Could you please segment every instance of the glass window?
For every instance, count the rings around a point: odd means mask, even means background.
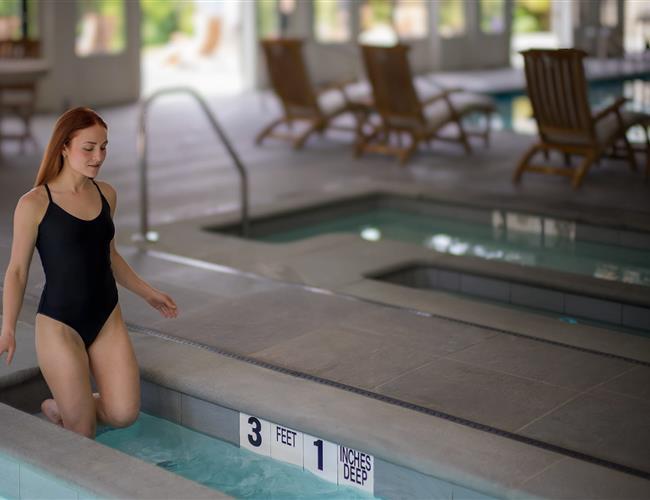
[[[314,33],[317,41],[327,43],[334,43],[345,42],[350,39],[350,14],[351,4],[349,0],[313,0],[313,11]]]
[[[22,27],[22,0],[0,0],[0,40],[17,40],[23,38]],[[38,16],[38,0],[27,0],[27,38],[34,39],[38,39],[39,35]]]
[[[397,37],[392,24],[392,18],[393,4],[391,0],[364,0],[360,8],[360,22],[361,26],[359,38],[359,42],[380,45],[391,45],[397,43]]]
[[[284,36],[288,31],[290,19],[295,9],[296,4],[295,0],[259,0],[256,2],[257,10],[257,22],[258,36],[261,38]]]
[[[551,4],[550,0],[515,0],[513,18],[513,33],[528,33],[547,32],[551,31]]]
[[[395,28],[400,37],[412,39],[426,37],[428,32],[428,11],[427,6],[428,2],[425,0],[397,0],[395,3],[395,8],[393,13]]]
[[[438,3],[438,27],[441,38],[449,38],[461,35],[465,33],[465,18],[464,5],[466,3],[462,0],[440,0]]]
[[[482,32],[490,34],[498,34],[504,32],[505,25],[504,12],[505,4],[504,0],[481,0],[480,5],[480,20]]]
[[[600,21],[602,26],[614,28],[618,26],[618,21],[617,0],[601,0],[600,7]]]
[[[102,54],[115,54],[124,51],[126,44],[125,21],[125,9],[124,0],[78,0],[78,17],[75,49],[78,56],[84,57]]]
[[[195,10],[193,2],[189,2],[181,0],[141,0],[141,21],[142,45],[146,48],[164,45],[174,40],[182,40],[194,35],[194,25],[193,21]]]

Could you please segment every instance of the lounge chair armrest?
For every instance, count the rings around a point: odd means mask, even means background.
[[[425,99],[422,103],[423,106],[426,106],[442,98],[447,98],[453,93],[461,92],[464,90],[461,88],[445,88],[438,93]]]
[[[613,112],[617,112],[620,108],[628,99],[624,97],[618,97],[616,101],[602,109],[597,112],[593,117],[594,121],[597,121],[608,115],[608,114]]]
[[[316,86],[316,93],[321,94],[333,90],[338,90],[344,92],[346,86],[357,82],[357,79],[350,79],[346,80],[331,82],[327,82],[320,84]]]

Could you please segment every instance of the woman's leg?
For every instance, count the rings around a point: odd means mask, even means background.
[[[99,334],[88,350],[89,362],[99,393],[95,398],[98,419],[102,422],[114,427],[125,427],[130,425],[137,419],[140,407],[140,382],[138,365],[128,333],[121,314],[119,303],[110,315]]]
[[[36,349],[39,365],[45,380],[53,395],[56,405],[47,399],[42,408],[47,413],[49,418],[58,413],[64,427],[93,439],[95,435],[96,423],[95,407],[90,382],[89,360],[83,342],[78,334],[68,326],[51,318],[36,314]]]

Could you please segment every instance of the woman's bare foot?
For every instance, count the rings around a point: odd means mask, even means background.
[[[41,405],[41,409],[44,415],[53,423],[62,427],[63,427],[62,417],[59,412],[58,407],[54,399],[45,399]]]

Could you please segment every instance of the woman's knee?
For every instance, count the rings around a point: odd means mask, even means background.
[[[131,404],[114,405],[107,408],[104,408],[108,422],[108,424],[114,427],[127,427],[133,424],[138,417],[140,408],[139,402]]]

